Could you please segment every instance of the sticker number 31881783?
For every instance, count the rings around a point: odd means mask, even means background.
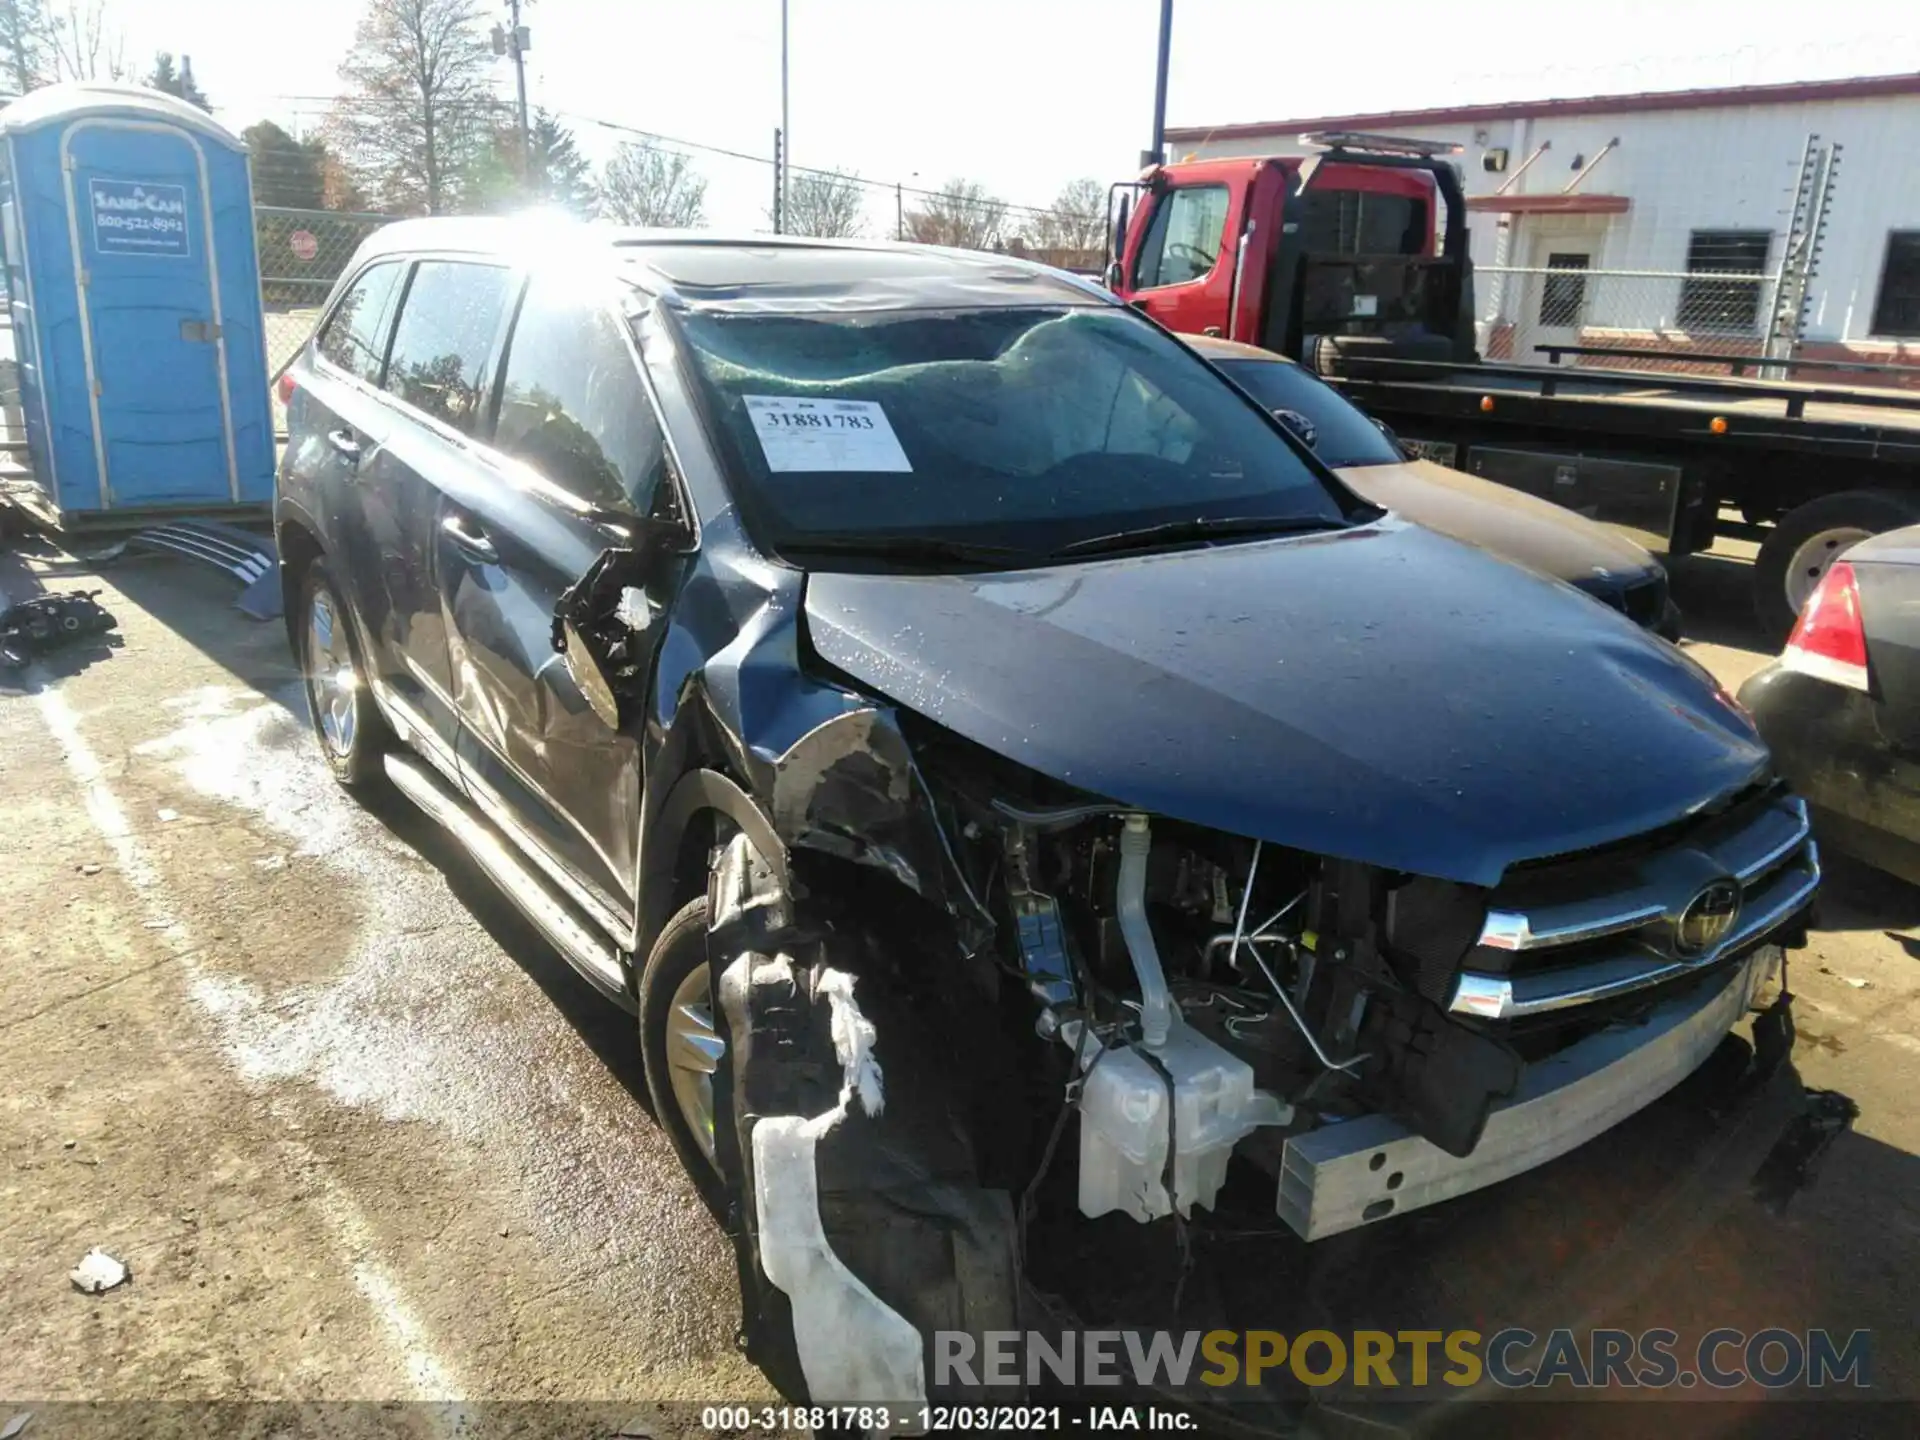
[[[908,473],[912,468],[880,403],[871,401],[818,400],[747,395],[742,397],[771,472],[812,472],[839,471]]]

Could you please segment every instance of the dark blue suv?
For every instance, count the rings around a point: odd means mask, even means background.
[[[345,272],[314,338],[294,363],[276,520],[291,629],[324,755],[345,785],[394,784],[448,827],[592,985],[634,1012],[657,1116],[738,1247],[749,1347],[785,1388],[823,1401],[918,1401],[973,1384],[938,1334],[1013,1329],[1022,1281],[1067,1294],[1069,1243],[1030,1246],[1032,1231],[1151,1237],[1223,1220],[1252,1193],[1309,1241],[1488,1185],[1578,1145],[1677,1084],[1777,989],[1782,944],[1799,943],[1819,872],[1802,805],[1782,790],[1748,721],[1698,665],[1582,595],[1368,505],[1249,397],[1152,322],[1069,276],[998,256],[874,244],[640,235],[528,222],[421,220],[379,231]]]

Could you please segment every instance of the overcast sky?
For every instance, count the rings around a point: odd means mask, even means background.
[[[1920,25],[1899,23],[1908,6],[1889,0],[1825,0],[1787,5],[1767,0],[1621,0],[1580,8],[1532,0],[1175,0],[1169,124],[1192,125],[1485,101],[1920,71]],[[790,0],[792,156],[796,164],[855,170],[872,179],[936,186],[953,176],[977,177],[1008,201],[1041,206],[1077,174],[1112,180],[1130,174],[1149,139],[1158,0]],[[620,138],[604,121],[765,157],[779,116],[779,0],[532,0],[529,81],[532,102],[559,110],[595,159]],[[236,130],[261,117],[317,124],[364,5],[355,0],[104,0],[136,60],[162,49],[189,54],[218,115]],[[703,155],[712,224],[729,228],[763,226],[769,167]],[[892,195],[877,190],[869,212],[874,226],[892,225]],[[511,94],[511,69],[499,61],[500,93]],[[506,0],[482,0],[487,13],[505,18]]]

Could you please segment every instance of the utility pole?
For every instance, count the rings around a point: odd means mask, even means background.
[[[896,182],[896,241],[904,241],[904,219],[903,186],[900,182]]]
[[[781,120],[780,129],[781,145],[777,152],[777,189],[779,202],[776,213],[777,217],[785,216],[789,191],[787,157],[790,153],[790,134],[788,68],[788,0],[781,0],[780,12],[781,18],[780,82],[781,96]],[[777,234],[782,229],[778,217],[775,226]]]
[[[772,213],[772,224],[775,235],[784,233],[785,221],[785,162],[784,139],[782,131],[776,128],[773,143],[774,165],[774,183]]]
[[[1165,146],[1164,142],[1173,0],[1161,0],[1152,140],[1151,150],[1142,153],[1142,166],[1165,164]]]
[[[530,31],[520,23],[522,0],[508,0],[510,15],[510,27],[504,31],[496,23],[492,33],[492,48],[496,56],[509,55],[514,63],[517,97],[517,123],[519,143],[521,180],[524,186],[533,180],[529,115],[524,62],[524,55],[530,47]]]

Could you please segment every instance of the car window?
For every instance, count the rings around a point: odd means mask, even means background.
[[[1328,384],[1296,365],[1279,360],[1229,359],[1216,362],[1219,368],[1269,410],[1290,413],[1282,417],[1328,466],[1341,467],[1401,463],[1406,458],[1372,420]],[[1293,419],[1294,415],[1304,420],[1304,427]]]
[[[1193,186],[1173,189],[1157,204],[1137,260],[1135,284],[1143,289],[1200,279],[1212,272],[1223,240],[1228,194],[1225,186]]]
[[[748,517],[776,549],[819,533],[940,535],[1046,553],[1087,537],[1169,521],[1225,517],[1340,522],[1344,511],[1319,474],[1258,410],[1183,346],[1131,312],[1108,306],[783,315],[697,312],[676,315]]]
[[[420,262],[401,302],[384,387],[415,408],[471,434],[482,403],[481,385],[484,366],[503,315],[510,275],[505,268],[471,263],[430,260]]]
[[[564,278],[537,276],[529,285],[508,347],[495,447],[533,467],[547,479],[589,503],[611,507],[627,502],[643,514],[649,507],[663,467],[664,441],[630,348],[601,297]]]
[[[320,354],[337,367],[370,383],[379,384],[392,301],[405,264],[396,261],[372,265],[355,280],[323,327],[317,341]]]

